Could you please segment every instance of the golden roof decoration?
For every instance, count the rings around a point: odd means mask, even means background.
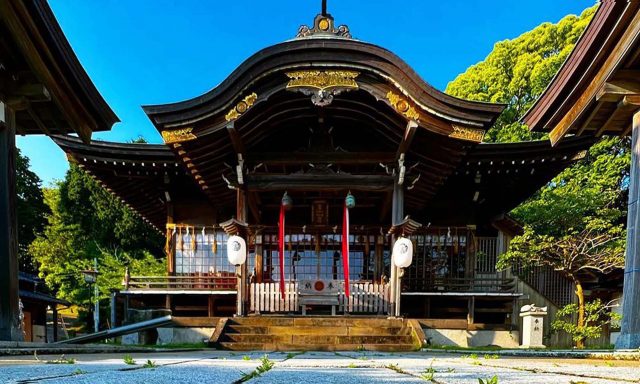
[[[389,91],[386,96],[389,102],[394,109],[409,119],[417,121],[421,120],[420,119],[420,115],[416,109],[410,104],[408,100],[397,94],[392,91]]]
[[[482,142],[483,138],[485,134],[485,130],[473,128],[458,126],[453,124],[453,132],[448,137],[464,140],[471,141],[479,143]]]
[[[193,128],[189,127],[189,128],[180,129],[176,130],[162,131],[161,135],[165,144],[170,144],[183,142],[193,140],[198,137],[192,133]],[[177,145],[174,147],[178,147]]]
[[[246,97],[236,104],[236,106],[229,111],[225,116],[226,121],[232,121],[237,119],[243,114],[252,106],[254,105],[257,100],[258,95],[254,92],[246,96]]]

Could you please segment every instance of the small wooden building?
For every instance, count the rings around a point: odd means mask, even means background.
[[[318,14],[312,26],[302,26],[294,39],[266,48],[250,57],[215,89],[186,101],[143,108],[164,139],[164,145],[87,142],[66,135],[53,138],[73,162],[78,164],[166,236],[167,276],[127,276],[121,294],[129,298],[128,306],[170,308],[174,314],[188,316],[242,315],[302,312],[300,297],[309,281],[337,284],[340,312],[375,315],[396,314],[398,297],[402,316],[426,319],[434,326],[455,326],[512,330],[517,323],[516,308],[520,295],[515,276],[495,269],[495,261],[519,226],[506,214],[573,162],[584,157],[592,138],[568,138],[553,148],[548,141],[507,144],[482,144],[483,136],[504,109],[501,105],[460,100],[443,93],[423,81],[403,60],[383,48],[354,39],[346,26],[336,26],[330,14]],[[401,272],[390,258],[395,239],[408,236],[414,247],[413,263]],[[227,261],[227,239],[238,234],[247,241],[248,261],[238,269]],[[344,233],[345,197],[355,196],[356,205],[348,210],[348,238]],[[349,246],[348,256],[342,253],[345,241]],[[321,314],[321,306],[308,308]]]
[[[58,337],[58,325],[57,321],[58,317],[58,306],[64,306],[69,307],[71,303],[59,299],[47,292],[45,282],[36,276],[23,272],[19,272],[19,291],[21,307],[22,321],[22,327],[24,334],[24,341],[43,342],[50,340],[57,341]],[[52,335],[48,334],[49,328],[47,325],[47,314],[48,310],[52,310]]]

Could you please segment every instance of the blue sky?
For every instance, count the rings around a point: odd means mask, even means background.
[[[93,134],[94,140],[125,141],[141,136],[154,143],[162,142],[160,137],[141,109],[140,105],[173,102],[197,96],[218,84],[242,61],[261,48],[292,38],[301,24],[310,24],[320,9],[321,0],[221,1],[189,0],[105,0],[97,1],[75,0],[50,0],[51,7],[81,62],[103,96],[122,121],[109,132]],[[355,38],[377,44],[391,50],[405,60],[428,82],[441,90],[469,66],[485,58],[497,41],[513,38],[545,21],[556,22],[569,13],[578,14],[595,0],[547,0],[525,1],[501,0],[411,0],[403,2],[378,0],[328,0],[328,9],[338,24],[348,24]],[[46,136],[30,136],[17,138],[18,147],[31,159],[32,168],[43,180],[45,185],[63,178],[68,166],[64,153]]]

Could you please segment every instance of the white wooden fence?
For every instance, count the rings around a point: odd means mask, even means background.
[[[283,300],[280,294],[279,283],[252,283],[250,286],[250,311],[257,313],[296,312],[300,311],[298,300],[298,286],[297,282],[290,282],[285,284],[285,294]],[[388,284],[382,284],[366,282],[364,283],[350,283],[350,297],[346,300],[343,288],[339,295],[339,312],[344,312],[346,307],[346,311],[350,313],[376,313],[381,314],[388,313],[389,307],[389,288]]]

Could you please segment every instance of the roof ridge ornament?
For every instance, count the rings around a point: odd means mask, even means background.
[[[317,35],[321,37],[334,37],[350,39],[352,38],[348,25],[341,25],[335,28],[334,18],[326,11],[326,0],[323,0],[322,5],[322,12],[315,16],[313,27],[310,27],[306,25],[301,25],[295,38],[305,38]]]

